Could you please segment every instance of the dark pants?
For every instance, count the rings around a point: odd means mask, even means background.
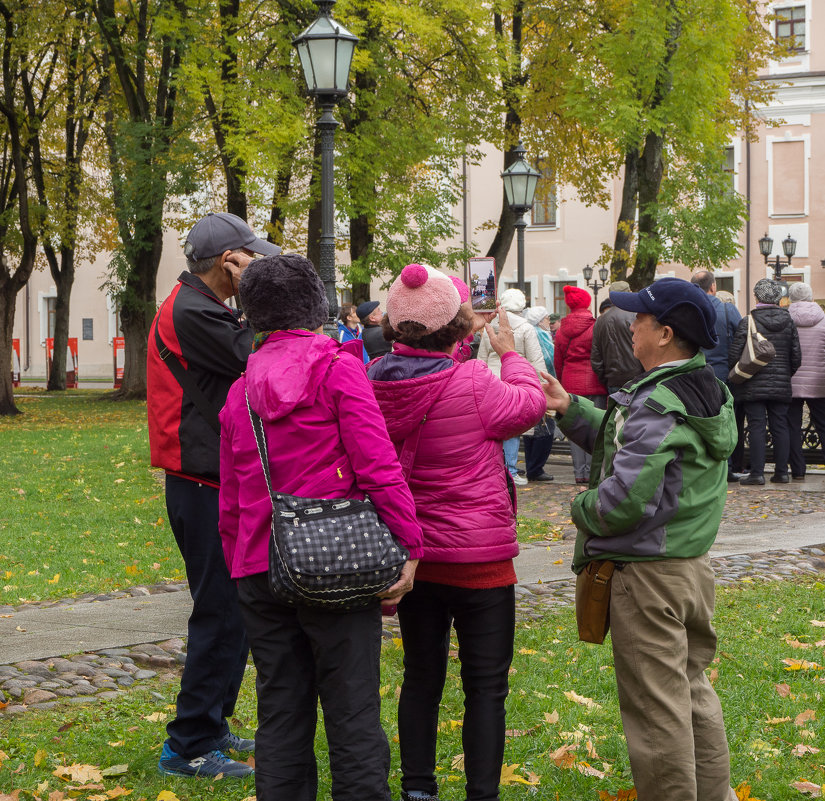
[[[746,401],[744,405],[748,422],[750,457],[750,474],[755,475],[763,475],[766,456],[766,425],[770,427],[774,455],[775,475],[786,475],[788,471],[788,462],[790,445],[788,423],[789,402],[767,401]]]
[[[181,756],[191,759],[215,749],[228,731],[227,717],[232,715],[247,661],[248,645],[238,604],[236,588],[228,573],[218,529],[218,489],[168,474],[166,480],[166,505],[171,527],[184,561],[194,607],[188,622],[187,655],[178,696],[176,718],[167,725],[170,748]]]
[[[793,398],[789,408],[788,417],[790,444],[790,453],[789,457],[791,472],[794,476],[804,476],[806,472],[806,465],[803,454],[802,441],[802,430],[803,404],[807,404],[811,421],[814,426],[820,441],[820,448],[825,452],[825,398]]]
[[[238,579],[238,593],[257,673],[258,725],[256,736],[256,793],[258,801],[314,801],[318,789],[314,743],[319,697],[323,711],[331,767],[333,801],[389,801],[388,775],[390,763],[389,746],[380,722],[380,677],[381,615],[379,602],[365,609],[342,614],[311,608],[291,608],[276,601],[270,591],[266,573]]]
[[[729,471],[740,473],[744,471],[744,456],[745,440],[744,436],[745,414],[744,402],[734,400],[734,410],[737,433],[737,443],[729,459]]]
[[[553,444],[553,433],[555,429],[555,423],[552,418],[547,418],[547,423],[543,423],[533,429],[541,431],[539,436],[523,434],[523,440],[525,459],[525,471],[528,479],[532,479],[543,473],[544,465],[552,450]]]
[[[496,801],[499,797],[499,784],[505,737],[505,700],[508,693],[508,674],[513,652],[515,610],[513,586],[488,589],[468,589],[417,581],[413,589],[399,604],[398,612],[404,648],[404,675],[398,710],[402,786],[405,791],[419,790],[435,795],[438,789],[434,774],[439,706],[446,677],[451,621],[457,633],[465,709],[462,732],[467,801]]]

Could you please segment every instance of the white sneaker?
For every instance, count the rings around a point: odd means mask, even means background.
[[[519,475],[514,475],[516,476],[511,476],[513,483],[517,486],[525,486],[529,483],[527,478],[523,476]]]

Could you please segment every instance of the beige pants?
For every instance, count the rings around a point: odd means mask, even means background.
[[[613,572],[610,617],[615,668],[622,719],[638,801],[727,801],[731,799],[729,755],[720,703],[704,672],[716,653],[716,635],[711,623],[715,597],[714,578],[708,555],[696,558],[627,563],[623,570]]]

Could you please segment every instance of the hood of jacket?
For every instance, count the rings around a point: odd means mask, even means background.
[[[250,355],[246,372],[246,383],[249,400],[252,407],[265,421],[279,420],[297,409],[311,406],[314,402],[319,388],[330,365],[342,348],[347,349],[327,336],[306,331],[291,330],[273,332],[262,346]],[[276,382],[266,379],[271,372],[278,375],[283,379]]]
[[[595,319],[588,309],[577,309],[571,311],[561,320],[560,329],[564,331],[567,336],[572,339],[586,332],[593,327],[595,323]]]
[[[730,424],[734,417],[732,396],[717,378],[711,367],[707,365],[704,354],[700,352],[681,366],[664,365],[660,368],[655,368],[639,377],[631,386],[631,390],[653,382],[660,382],[646,403],[658,405],[660,411],[676,413],[703,441],[709,454],[716,460],[726,460],[737,442],[736,427]],[[667,370],[669,376],[662,381],[661,370]]]
[[[388,354],[369,366],[368,373],[377,400],[384,414],[388,432],[392,441],[397,442],[406,438],[421,422],[455,370],[456,364],[450,357],[413,355],[410,348],[410,355]]]
[[[805,328],[814,326],[825,320],[825,312],[818,303],[811,301],[799,301],[791,304],[788,308],[791,317],[798,328]]]
[[[788,309],[777,306],[767,305],[758,307],[751,312],[755,319],[766,331],[773,332],[779,332],[785,329],[789,324],[789,313]]]

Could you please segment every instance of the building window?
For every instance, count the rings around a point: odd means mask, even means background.
[[[46,338],[54,338],[56,325],[56,297],[47,297],[45,300],[46,326]]]
[[[733,276],[715,276],[717,291],[725,291],[735,296],[734,285],[734,280]]]
[[[775,24],[776,38],[779,43],[785,45],[794,51],[802,51],[806,50],[805,25],[805,5],[788,7],[775,9]]]
[[[538,181],[532,209],[532,224],[536,226],[557,227],[557,189],[553,173],[543,160],[539,160],[535,165],[541,176]]]
[[[85,341],[91,341],[94,339],[93,332],[93,325],[94,321],[93,318],[82,318],[82,339]]]
[[[735,152],[733,147],[725,147],[724,158],[725,158],[723,170],[728,180],[727,189],[728,193],[733,194],[736,190]]]
[[[569,310],[566,304],[564,294],[564,286],[568,285],[573,286],[577,285],[575,281],[554,281],[551,288],[553,293],[551,313],[555,313],[563,317],[567,314]]]

